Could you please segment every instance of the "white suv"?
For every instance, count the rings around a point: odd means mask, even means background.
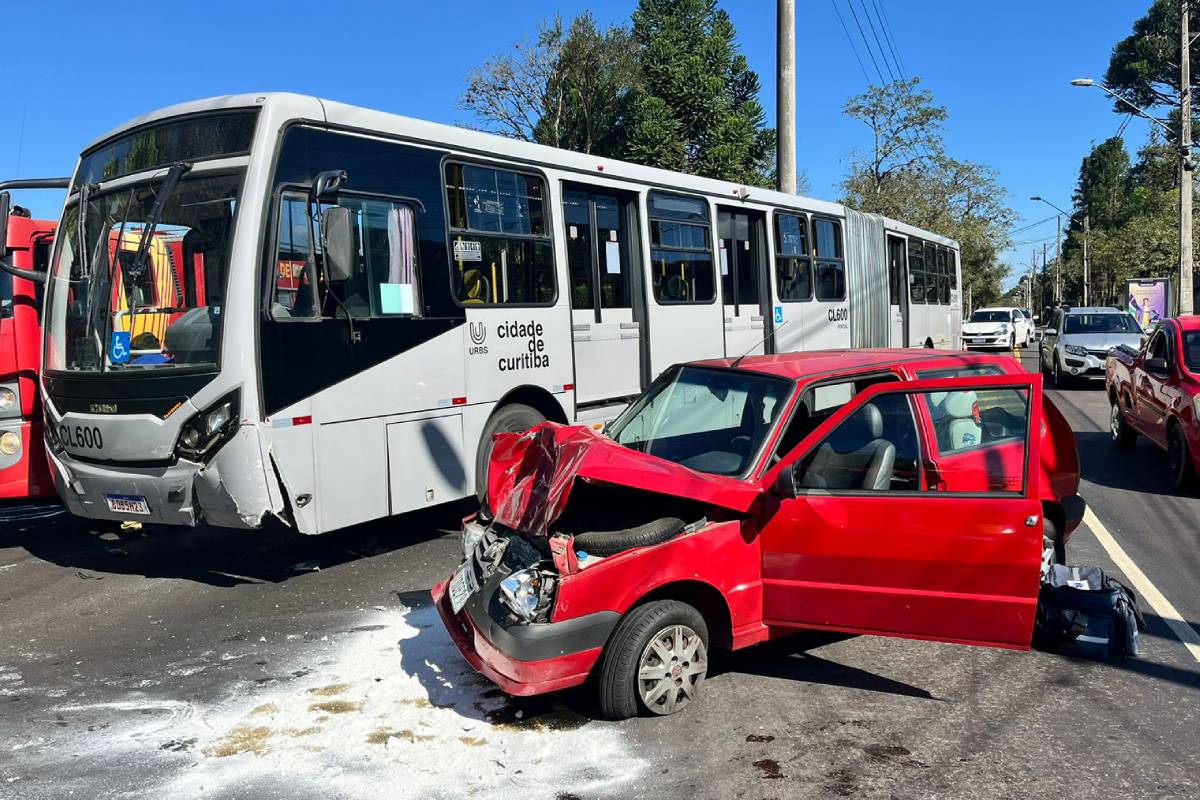
[[[1024,309],[1015,307],[991,307],[976,310],[963,325],[962,338],[964,346],[969,349],[980,348],[995,348],[1013,350],[1017,347],[1028,347],[1033,339],[1034,324]]]

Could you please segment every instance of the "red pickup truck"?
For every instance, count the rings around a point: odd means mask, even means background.
[[[1111,406],[1110,427],[1113,444],[1119,449],[1132,447],[1139,433],[1166,451],[1169,478],[1175,489],[1194,485],[1196,475],[1200,470],[1200,316],[1187,316],[1163,319],[1139,351],[1121,347],[1111,350],[1106,359],[1106,387]]]

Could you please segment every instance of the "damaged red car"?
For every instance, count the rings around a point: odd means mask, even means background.
[[[1083,515],[1074,438],[1064,418],[1041,391],[1041,379],[1007,356],[891,350],[856,350],[748,357],[683,364],[667,370],[603,432],[546,422],[523,434],[498,434],[490,468],[486,503],[463,527],[463,563],[432,591],[440,614],[463,656],[510,695],[540,694],[595,680],[601,712],[613,718],[678,712],[698,696],[714,648],[739,649],[805,628],[1023,649],[1030,647],[1043,564],[1063,560],[1064,543]]]

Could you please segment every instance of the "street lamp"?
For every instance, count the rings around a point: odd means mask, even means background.
[[[1063,216],[1071,217],[1068,213],[1049,201],[1039,196],[1035,195],[1030,197],[1030,200],[1044,203],[1055,209],[1058,213],[1056,216],[1057,232],[1056,237],[1056,269],[1053,300],[1057,301],[1061,301],[1061,261],[1062,255],[1061,251],[1062,241],[1062,220]]]
[[[1190,67],[1189,63],[1190,43],[1187,27],[1187,12],[1183,16],[1181,59],[1181,128],[1178,136],[1167,124],[1116,93],[1104,83],[1098,83],[1089,78],[1078,78],[1071,81],[1072,86],[1099,88],[1132,110],[1138,115],[1156,124],[1166,132],[1169,138],[1178,140],[1180,179],[1179,270],[1179,299],[1177,313],[1181,315],[1189,315],[1193,313],[1192,213],[1193,187],[1192,171],[1194,167],[1190,157],[1192,145],[1191,126]],[[1086,241],[1087,219],[1085,215],[1085,304],[1087,289],[1087,266]]]

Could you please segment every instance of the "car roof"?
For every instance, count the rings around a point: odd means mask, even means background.
[[[901,364],[910,365],[919,364],[922,369],[994,363],[1013,358],[1008,355],[905,348],[866,348],[811,351],[768,355],[751,355],[740,359],[734,358],[709,359],[690,363],[699,366],[734,368],[796,380],[805,380],[830,374],[864,372],[876,369],[887,369]]]
[[[1106,313],[1115,314],[1123,314],[1128,313],[1127,311],[1110,307],[1071,307],[1064,312],[1068,314],[1102,314]]]
[[[1187,315],[1172,318],[1179,326],[1182,330],[1191,331],[1200,330],[1200,316],[1194,315]]]

